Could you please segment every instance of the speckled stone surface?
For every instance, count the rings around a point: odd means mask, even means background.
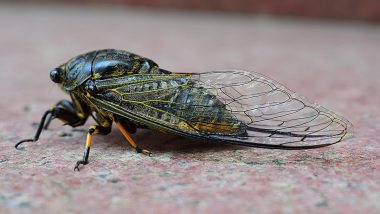
[[[13,6],[0,4],[0,110],[0,213],[178,213],[211,213],[307,213],[380,213],[380,29],[378,24],[372,24],[263,18],[259,17],[139,10],[131,8],[86,8],[78,6],[66,7],[41,7]],[[38,122],[43,112],[61,98],[68,98],[49,79],[49,70],[73,56],[90,50],[102,48],[118,48],[132,51],[151,58],[168,70],[187,72],[198,72],[224,68],[238,68],[258,71],[272,77],[292,89],[344,115],[354,124],[355,134],[353,138],[331,147],[306,151],[280,151],[201,143],[175,136],[140,130],[134,137],[143,147],[155,152],[152,158],[134,152],[116,129],[108,136],[95,136],[89,164],[79,172],[73,172],[74,163],[82,157],[87,126],[73,130],[54,121],[50,130],[43,132],[40,141],[26,145],[24,150],[18,151],[12,146],[20,139],[33,136]]]

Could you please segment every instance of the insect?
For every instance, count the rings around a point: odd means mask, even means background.
[[[62,100],[45,112],[42,118],[34,138],[22,140],[15,145],[16,149],[21,143],[38,140],[43,129],[47,129],[51,120],[58,119],[71,126],[75,127],[83,125],[90,116],[98,123],[89,127],[85,146],[84,157],[76,163],[74,170],[79,170],[79,166],[88,164],[89,155],[92,142],[92,135],[97,134],[106,135],[111,132],[113,122],[137,152],[151,155],[150,151],[139,147],[130,135],[136,132],[137,128],[143,128],[173,133],[187,137],[210,141],[273,149],[307,149],[323,147],[334,144],[343,140],[351,133],[352,125],[348,120],[319,105],[310,102],[273,80],[258,73],[238,70],[224,70],[201,73],[174,73],[160,68],[156,63],[151,60],[123,50],[106,49],[89,52],[73,58],[50,72],[51,80],[56,83],[71,97],[71,101]]]

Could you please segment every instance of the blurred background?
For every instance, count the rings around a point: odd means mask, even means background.
[[[380,189],[380,83],[380,1],[376,0],[191,0],[69,0],[19,0],[15,1],[0,1],[0,209],[0,213],[136,213],[195,213],[237,213],[379,213]],[[331,147],[308,151],[282,151],[209,145],[155,132],[140,131],[133,136],[142,146],[158,154],[152,158],[142,157],[125,144],[122,135],[115,130],[108,136],[95,136],[89,164],[79,173],[73,173],[74,163],[82,156],[86,126],[76,132],[54,120],[51,130],[44,131],[38,143],[28,145],[25,151],[16,151],[13,146],[19,139],[33,136],[42,112],[61,99],[68,98],[49,78],[49,71],[76,55],[102,48],[124,49],[152,59],[162,68],[176,72],[203,72],[212,70],[234,68],[260,72],[275,79],[297,92],[347,117],[354,125],[356,137]],[[90,120],[87,125],[95,123]]]
[[[307,1],[301,0],[269,0],[265,1],[255,0],[78,0],[80,1],[70,0],[66,1],[62,0],[21,0],[20,2],[28,2],[32,3],[45,2],[64,2],[69,3],[92,4],[94,5],[98,4],[117,5],[123,6],[128,5],[152,8],[172,8],[196,10],[219,11],[237,13],[262,14],[273,15],[280,15],[304,17],[321,18],[348,19],[378,21],[380,20],[380,3],[376,0],[364,0],[360,1],[354,0],[336,0],[332,1],[328,0],[311,0]]]
[[[124,49],[151,58],[163,68],[174,71],[187,72],[198,72],[228,68],[234,68],[258,71],[279,80],[293,89],[315,99],[323,98],[329,88],[327,84],[334,85],[336,80],[349,76],[353,78],[378,63],[380,7],[380,0],[337,0],[333,1],[323,0],[271,0],[267,1],[249,0],[195,0],[191,1],[157,0],[150,1],[124,0],[84,0],[80,1],[38,0],[20,0],[16,1],[0,1],[0,26],[2,30],[0,38],[2,66],[23,71],[24,66],[42,73],[35,82],[45,83],[50,81],[47,72],[54,67],[79,54],[96,49],[109,48]],[[304,90],[304,86],[312,83],[321,88],[319,92]],[[368,81],[376,81],[375,74],[372,70],[367,73]],[[325,72],[329,79],[309,78]],[[25,71],[30,77],[35,79],[35,73]],[[24,82],[29,79],[25,78],[18,81]],[[337,71],[346,72],[343,76]]]

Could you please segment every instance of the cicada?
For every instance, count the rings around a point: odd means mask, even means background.
[[[337,143],[346,138],[351,132],[352,126],[349,121],[333,112],[298,95],[272,79],[258,73],[239,70],[221,70],[202,73],[176,73],[161,69],[153,60],[122,50],[107,49],[89,52],[78,56],[61,65],[50,72],[50,79],[71,97],[71,101],[62,100],[45,112],[42,118],[34,138],[22,140],[16,144],[16,148],[23,142],[38,140],[42,130],[47,129],[51,120],[58,119],[68,125],[75,127],[83,125],[91,115],[97,123],[89,127],[83,158],[77,162],[74,169],[79,170],[79,166],[88,164],[93,134],[109,135],[113,122],[137,152],[151,155],[148,150],[140,148],[131,136],[139,128],[148,129],[172,133],[201,140],[255,147],[275,149],[307,149],[323,147]]]

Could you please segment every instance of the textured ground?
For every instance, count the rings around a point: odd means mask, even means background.
[[[140,212],[145,213],[167,213],[180,211],[184,213],[201,212],[311,213],[326,211],[333,213],[380,213],[380,42],[380,26],[375,24],[308,21],[233,16],[114,8],[50,7],[32,7],[0,5],[0,94],[0,213],[102,213],[109,210],[118,213]],[[50,130],[43,132],[39,142],[27,145],[23,151],[16,151],[12,145],[20,139],[33,136],[42,113],[59,99],[67,97],[49,80],[49,70],[77,54],[99,48],[118,48],[132,51],[151,58],[168,70],[196,72],[225,68],[238,68],[255,70],[274,78],[296,91],[344,115],[355,125],[355,137],[331,147],[309,151],[281,151],[206,144],[173,136],[140,130],[134,137],[144,147],[156,153],[151,158],[135,153],[125,142],[121,134],[115,130],[108,136],[95,136],[89,164],[79,172],[73,172],[74,163],[82,157],[86,127],[74,130],[55,121]]]

